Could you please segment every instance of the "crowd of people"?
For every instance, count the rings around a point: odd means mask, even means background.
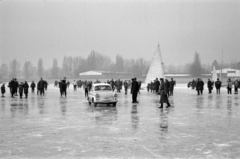
[[[48,85],[47,81],[42,79],[42,77],[36,85],[33,80],[29,87],[27,81],[18,82],[16,78],[14,78],[8,83],[9,91],[14,99],[19,93],[20,98],[23,98],[23,93],[25,96],[25,98],[28,98],[28,90],[30,86],[32,91],[34,93],[36,86],[37,88],[37,95],[44,96],[47,89]],[[155,80],[147,84],[147,91],[156,94],[160,95],[160,100],[161,106],[158,108],[163,108],[163,103],[167,103],[167,107],[171,106],[168,100],[169,96],[173,96],[174,87],[176,86],[176,81],[174,81],[172,77],[171,80],[160,78],[161,79],[156,78]],[[112,86],[112,91],[121,92],[122,88],[124,88],[124,93],[127,94],[129,89],[131,89],[132,99],[132,103],[138,103],[137,97],[140,93],[141,87],[141,81],[137,81],[136,77],[129,80],[125,80],[123,81],[119,79],[117,80],[108,80],[103,83],[107,83]],[[72,84],[75,92],[79,88],[83,88],[85,93],[85,97],[89,97],[88,96],[89,91],[91,91],[93,83],[101,83],[101,81],[97,80],[95,82],[91,81],[74,80]],[[66,76],[64,78],[54,82],[54,87],[59,87],[61,97],[63,96],[67,97],[67,89],[70,85],[70,82],[66,80]],[[204,88],[204,83],[202,79],[198,78],[199,79],[194,79],[188,83],[188,87],[196,90],[198,95],[202,95]],[[232,87],[236,95],[240,86],[240,80],[236,79],[233,81],[229,78],[226,85],[227,90],[228,94],[232,94]],[[220,90],[222,86],[222,83],[218,78],[215,82],[208,79],[207,83],[208,93],[211,94],[215,85],[217,95],[220,94]],[[6,91],[5,84],[3,83],[1,86],[1,93],[3,98]]]
[[[188,83],[188,88],[190,88],[190,86],[193,90],[196,89],[196,90],[198,94],[198,95],[202,95],[204,88],[204,83],[202,79],[200,78],[196,79],[194,79]],[[236,79],[233,81],[232,82],[231,78],[228,78],[227,82],[226,87],[228,94],[232,94],[232,88],[234,88],[234,93],[237,94],[238,94],[238,90],[240,87],[240,80]],[[211,94],[214,87],[214,85],[216,89],[216,93],[219,94],[220,94],[220,91],[222,87],[222,83],[219,79],[218,77],[216,81],[211,81],[209,78],[207,82],[208,93]]]
[[[159,78],[161,79],[159,81],[157,77],[155,80],[150,82],[150,83],[147,84],[147,91],[153,93],[160,95],[160,104],[161,104],[159,108],[163,108],[163,104],[166,103],[167,105],[166,109],[167,108],[171,106],[168,99],[169,96],[173,96],[174,87],[176,86],[176,81],[174,81],[172,77],[170,81],[167,79],[165,79],[165,82],[163,78]]]
[[[27,81],[17,82],[19,81],[15,78],[12,79],[12,80],[8,82],[9,92],[11,93],[11,97],[14,98],[19,94],[20,98],[23,98],[23,93],[25,96],[25,98],[28,98],[28,95],[29,85]],[[44,91],[47,90],[48,82],[44,80],[41,78],[39,82],[37,84],[37,94],[44,95]],[[4,95],[6,92],[5,84],[4,82],[1,86],[1,91],[2,97],[6,97]],[[36,85],[34,81],[32,81],[32,83],[30,85],[32,92],[34,93]]]
[[[157,93],[155,94],[159,93],[159,91],[161,83],[161,78],[159,82],[158,78],[154,79],[156,80],[150,82],[150,83],[147,84],[147,89],[148,93],[149,91],[153,93]],[[169,96],[173,96],[173,91],[176,84],[176,80],[175,82],[173,79],[172,77],[170,81],[167,80],[169,79],[165,79],[165,82],[167,86],[167,95]]]

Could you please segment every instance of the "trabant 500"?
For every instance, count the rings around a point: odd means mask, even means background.
[[[110,84],[102,83],[96,83],[98,84],[93,84],[91,90],[89,91],[88,100],[90,106],[92,102],[95,105],[93,106],[97,106],[97,104],[113,104],[113,106],[116,106],[117,100],[117,94],[115,92],[114,93]]]

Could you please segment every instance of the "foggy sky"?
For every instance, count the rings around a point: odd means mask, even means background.
[[[23,64],[24,61],[31,61],[36,66],[39,58],[43,58],[44,64],[48,67],[51,67],[53,58],[58,58],[59,65],[62,60],[64,55],[69,56],[80,56],[85,57],[93,50],[105,55],[109,56],[114,60],[117,54],[121,55],[126,58],[135,58],[142,57],[147,60],[151,60],[159,41],[161,49],[163,60],[165,64],[183,64],[193,61],[193,56],[196,50],[200,55],[202,63],[211,63],[215,59],[220,61],[222,49],[223,50],[225,62],[231,62],[240,61],[240,1],[235,1],[229,0],[223,1],[219,0],[205,1],[200,0],[192,1],[150,1],[129,0],[125,1],[110,0],[101,1],[51,0],[31,0],[26,1],[8,0],[0,0],[0,48],[1,62],[7,63],[15,58]]]

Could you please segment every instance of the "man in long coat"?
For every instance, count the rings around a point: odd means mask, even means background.
[[[160,82],[159,81],[157,77],[154,84],[154,85],[156,93],[160,92],[159,91]]]
[[[22,98],[24,87],[24,83],[22,82],[20,82],[19,87],[18,86],[20,98]]]
[[[238,86],[239,88],[238,83],[239,85],[238,79],[235,79],[234,83],[233,81],[234,85],[234,90],[235,94],[238,94]]]
[[[25,97],[26,99],[28,96],[28,90],[29,86],[26,80],[24,84],[25,85],[23,85]]]
[[[124,84],[125,94],[127,94],[128,87],[128,83],[125,79]]]
[[[114,92],[115,89],[114,83],[113,79],[110,81],[110,85],[111,85]]]
[[[216,82],[215,83],[215,87],[218,95],[219,93],[220,95],[221,82],[218,77]]]
[[[211,94],[212,93],[213,85],[212,81],[209,79],[208,78],[207,88],[208,86],[209,94]]]
[[[45,90],[47,90],[48,84],[48,83],[45,79],[44,82],[44,86]]]
[[[10,93],[11,91],[12,98],[14,98],[14,94],[17,92],[18,84],[18,82],[17,84],[14,78],[9,82]]]
[[[40,93],[40,95],[44,95],[44,85],[45,83],[41,77],[41,80],[38,82],[37,87]]]
[[[4,82],[1,87],[1,91],[2,97],[6,97],[4,95],[6,91]]]
[[[192,83],[192,89],[195,89],[196,85],[197,84],[195,80],[193,78]]]
[[[32,90],[32,92],[34,92],[36,85],[34,82],[33,80],[30,86]]]
[[[139,90],[139,86],[137,81],[136,78],[133,78],[132,81],[131,89],[132,97],[132,103],[138,103],[137,100],[137,95]]]
[[[201,94],[202,95],[204,87],[204,83],[199,77],[198,80],[196,84],[196,89],[198,93],[199,96]]]
[[[149,93],[150,87],[150,83],[148,83],[147,86],[147,90]]]
[[[161,106],[158,108],[163,108],[163,103],[167,103],[167,107],[166,108],[170,107],[171,106],[169,102],[167,92],[168,94],[168,85],[166,81],[165,83],[162,77],[160,80],[161,81],[160,86],[160,102]]]
[[[170,89],[169,87],[170,93],[170,94],[168,95],[173,96],[173,93],[174,87],[176,84],[176,83],[173,79],[172,77],[170,83]]]
[[[166,79],[165,78],[165,82],[167,86],[167,95],[169,98],[170,94],[170,82]]]
[[[61,96],[64,94],[66,98],[67,94],[67,91],[66,93],[67,87],[66,77],[64,77],[64,78],[61,82],[62,86],[61,84],[61,91],[62,89]]]
[[[17,91],[18,93],[18,89],[17,89],[19,85],[19,83],[15,77],[15,83],[16,87],[15,91],[15,95],[18,96]]]

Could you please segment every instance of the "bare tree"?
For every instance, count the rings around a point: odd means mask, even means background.
[[[28,80],[29,78],[33,76],[34,70],[31,62],[30,61],[26,61],[24,64],[23,69],[23,77]]]
[[[197,77],[195,76],[200,76],[202,73],[202,69],[200,57],[198,53],[196,52],[195,51],[194,60],[191,66],[191,71],[190,72],[192,76]]]
[[[51,77],[54,78],[58,78],[59,71],[57,59],[53,59],[53,65],[51,71]]]
[[[43,65],[43,60],[41,59],[39,59],[38,64],[38,77],[41,78],[43,77],[44,70]]]
[[[8,66],[6,65],[8,64],[2,64],[0,67],[0,79],[4,79],[8,78],[9,70]]]
[[[17,78],[20,73],[20,63],[15,59],[11,62],[10,63],[10,68],[9,66],[10,70],[10,73],[9,74],[10,78]]]

